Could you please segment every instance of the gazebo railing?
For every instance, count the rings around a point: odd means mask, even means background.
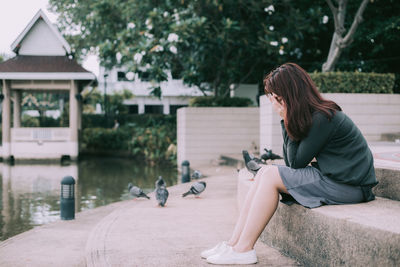
[[[43,128],[36,127],[34,128],[11,128],[11,141],[34,141],[32,142],[39,141],[69,141],[71,132],[70,128],[59,127],[57,128],[47,128],[49,127]]]

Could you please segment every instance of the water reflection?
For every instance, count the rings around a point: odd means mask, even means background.
[[[82,160],[77,164],[72,164],[67,166],[34,164],[30,165],[19,165],[11,166],[7,164],[0,164],[1,175],[0,182],[0,240],[4,240],[10,237],[39,225],[60,219],[59,207],[60,203],[60,183],[63,177],[70,175],[76,179],[76,212],[97,207],[118,201],[130,198],[127,188],[128,183],[131,182],[140,187],[147,193],[154,191],[154,183],[160,174],[164,177],[168,185],[176,184],[178,180],[177,170],[173,166],[165,165],[150,166],[129,159],[113,158],[92,158]]]

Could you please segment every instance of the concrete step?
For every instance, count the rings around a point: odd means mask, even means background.
[[[372,202],[352,205],[339,205],[325,206],[313,209],[308,209],[296,204],[290,206],[280,203],[275,214],[262,234],[260,239],[267,244],[278,248],[284,253],[296,259],[306,266],[399,266],[400,260],[400,202],[383,198],[378,198]],[[238,192],[238,203],[240,207],[252,182],[247,179],[252,176],[247,170],[243,169],[239,171]]]
[[[379,184],[373,188],[373,191],[376,196],[390,199],[400,201],[400,169],[388,167],[380,166],[375,166],[377,180],[379,181]],[[229,155],[222,155],[221,158],[225,161],[227,165],[234,166],[238,169],[244,168],[244,162],[241,155],[237,154],[231,154]],[[274,164],[283,165],[285,164],[283,160],[276,160],[270,163]]]

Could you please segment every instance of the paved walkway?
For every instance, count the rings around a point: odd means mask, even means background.
[[[189,189],[190,184],[181,184],[169,188],[170,197],[165,208],[157,207],[153,195],[152,200],[139,199],[120,202],[76,214],[76,219],[71,221],[59,221],[38,227],[9,239],[0,243],[0,266],[127,266],[211,266],[198,256],[202,250],[212,247],[219,241],[228,239],[234,227],[234,223],[238,214],[236,200],[237,176],[235,168],[219,166],[217,167],[207,166],[199,169],[208,176],[203,180],[207,182],[207,188],[199,200],[192,197],[182,198],[181,194]],[[400,144],[386,143],[371,144],[371,149],[375,157],[376,165],[400,169]],[[260,242],[255,245],[261,266],[297,266],[296,262],[282,255],[278,251]]]
[[[189,189],[190,184],[181,184],[169,188],[170,197],[165,208],[157,207],[153,196],[151,200],[144,199],[124,201],[77,214],[74,221],[60,221],[39,227],[16,236],[0,243],[0,266],[87,266],[134,266],[211,266],[199,257],[201,251],[213,246],[219,241],[228,239],[234,227],[234,223],[237,216],[236,194],[237,180],[236,170],[230,167],[208,167],[200,168],[208,177],[203,180],[207,182],[207,190],[196,200],[192,195],[182,199],[181,194]],[[255,245],[261,266],[297,266],[296,262],[282,255],[276,250],[271,248],[260,242]]]

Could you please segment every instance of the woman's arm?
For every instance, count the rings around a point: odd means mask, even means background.
[[[321,149],[322,149],[329,139],[333,130],[334,125],[328,119],[325,115],[318,113],[313,116],[313,121],[308,136],[302,140],[298,141],[292,140],[288,135],[285,128],[283,121],[281,122],[284,141],[284,156],[286,165],[292,168],[304,168],[310,163],[313,158],[317,156]]]

